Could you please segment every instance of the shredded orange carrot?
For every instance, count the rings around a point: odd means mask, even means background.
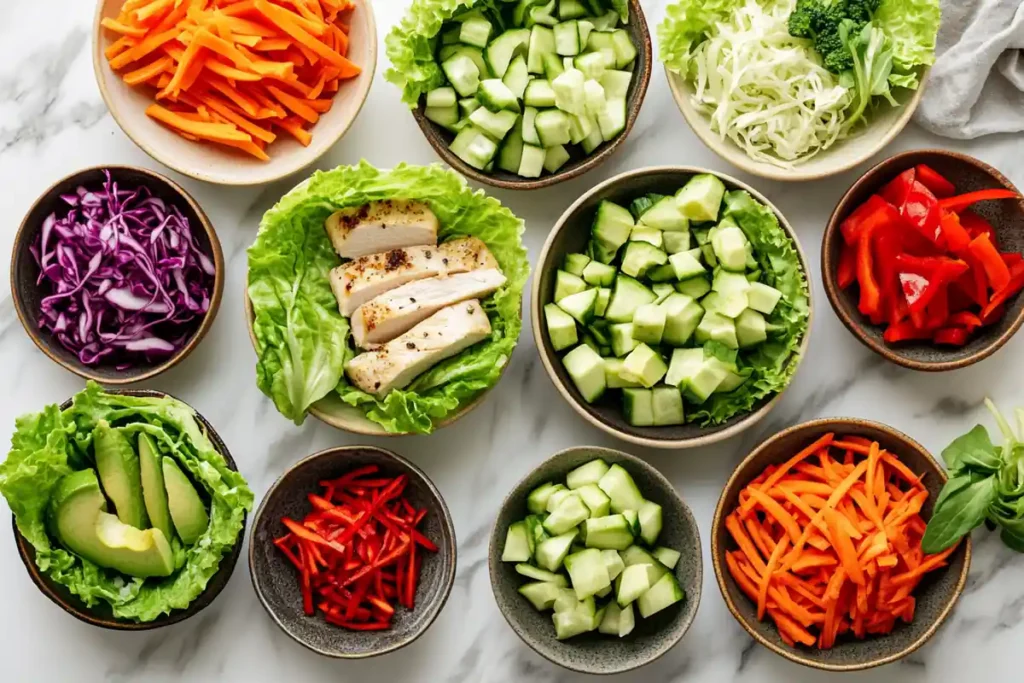
[[[266,149],[283,131],[306,147],[313,141],[309,128],[330,109],[341,82],[359,75],[361,68],[348,59],[350,12],[355,6],[347,0],[124,0],[117,17],[105,17],[101,23],[113,36],[104,53],[112,69],[119,71],[130,86],[153,88],[152,97],[161,104],[150,105],[146,113],[185,139],[237,149],[262,160],[270,159]]]
[[[771,618],[786,644],[832,648],[841,636],[861,638],[890,632],[898,621],[911,621],[917,604],[912,594],[924,575],[947,565],[955,547],[936,555],[924,556],[919,544],[927,526],[919,514],[929,495],[920,478],[894,455],[862,437],[826,434],[778,466],[770,466],[740,492],[738,505],[724,520],[735,549],[726,552],[726,566],[739,587],[756,605],[758,619]]]

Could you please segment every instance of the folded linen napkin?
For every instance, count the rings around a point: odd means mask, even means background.
[[[968,139],[994,133],[1024,132],[1024,0],[942,0],[942,22],[939,30],[936,62],[932,68],[915,120],[926,129],[946,137]]]

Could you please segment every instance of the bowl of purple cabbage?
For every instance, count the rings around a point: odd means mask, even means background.
[[[36,345],[49,357],[80,376],[108,384],[124,384],[150,378],[181,361],[198,344],[213,322],[223,291],[223,256],[217,236],[201,208],[181,187],[162,175],[140,168],[114,166],[85,169],[68,176],[48,189],[29,210],[16,237],[12,261],[11,286],[18,316]]]

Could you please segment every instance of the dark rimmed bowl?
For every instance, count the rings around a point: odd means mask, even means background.
[[[899,622],[890,634],[859,640],[843,635],[831,650],[792,647],[784,643],[770,620],[758,621],[755,604],[739,588],[725,566],[725,552],[736,547],[725,527],[725,517],[737,506],[740,492],[769,465],[778,465],[826,433],[861,436],[877,441],[881,447],[893,453],[914,472],[925,475],[923,481],[930,495],[920,514],[926,520],[930,518],[936,497],[947,479],[946,473],[924,447],[906,435],[888,426],[871,421],[849,418],[827,418],[807,422],[785,429],[766,440],[740,463],[725,486],[714,515],[711,554],[717,582],[729,610],[741,625],[755,640],[777,654],[799,664],[822,670],[846,672],[871,668],[896,661],[910,654],[930,639],[950,613],[963,591],[968,575],[971,557],[971,541],[969,535],[951,556],[947,567],[927,575],[914,593],[917,600],[915,616],[910,624]]]
[[[51,186],[36,200],[23,219],[15,237],[11,266],[10,283],[15,309],[23,327],[37,347],[49,358],[75,374],[108,385],[124,385],[149,379],[178,364],[197,347],[212,325],[220,306],[225,278],[223,253],[214,228],[200,206],[181,186],[161,174],[139,167],[109,165],[88,168],[72,173]],[[134,186],[147,185],[157,197],[178,207],[188,220],[199,245],[211,258],[215,269],[214,282],[209,309],[191,333],[190,338],[177,352],[159,362],[139,364],[127,369],[117,369],[113,363],[101,363],[95,366],[87,366],[49,334],[38,329],[40,305],[44,295],[36,283],[40,271],[30,250],[46,217],[54,211],[67,211],[67,206],[61,199],[62,194],[73,193],[78,186],[100,187],[105,179],[104,170],[110,170],[113,181]]]
[[[690,509],[669,480],[654,467],[639,458],[623,452],[599,447],[582,446],[563,450],[542,463],[518,483],[503,501],[490,537],[488,556],[489,572],[493,594],[500,610],[513,631],[530,647],[548,660],[573,671],[592,674],[613,674],[632,670],[645,665],[664,655],[682,639],[696,617],[701,595],[703,566],[698,526]],[[550,612],[539,612],[518,593],[518,588],[529,580],[517,573],[513,563],[502,562],[501,557],[508,525],[529,515],[525,502],[530,491],[548,481],[563,481],[569,471],[595,458],[601,458],[610,464],[618,463],[630,473],[645,498],[662,506],[664,523],[658,544],[677,550],[682,554],[673,572],[685,594],[684,600],[646,619],[637,617],[635,630],[627,637],[620,639],[592,632],[563,641],[556,640]]]
[[[813,298],[809,285],[809,267],[796,233],[779,210],[767,198],[745,183],[720,172],[690,166],[659,166],[630,171],[613,177],[597,185],[583,195],[565,211],[549,234],[540,255],[533,280],[531,307],[532,331],[545,370],[558,392],[577,413],[593,425],[620,439],[643,446],[666,449],[694,448],[708,445],[735,435],[755,424],[775,406],[785,389],[760,401],[750,412],[735,416],[719,425],[704,427],[692,424],[657,427],[634,427],[625,421],[620,402],[609,395],[592,404],[585,402],[551,344],[542,307],[553,299],[556,272],[561,266],[565,254],[585,251],[596,209],[601,201],[608,200],[627,206],[634,198],[648,193],[673,194],[694,174],[709,173],[721,179],[728,190],[743,190],[774,212],[781,227],[792,241],[808,285],[808,325],[796,355],[787,362],[799,364],[805,354],[809,340],[813,313]]]
[[[624,143],[637,118],[649,85],[653,60],[651,37],[640,0],[629,0],[629,23],[625,26],[638,53],[633,71],[634,75],[627,94],[627,113],[625,130],[612,140],[601,144],[589,155],[583,155],[581,151],[574,149],[572,158],[556,173],[543,175],[538,178],[527,178],[500,170],[486,173],[470,166],[451,151],[449,146],[454,138],[454,134],[431,121],[424,115],[425,97],[412,113],[427,140],[444,162],[465,176],[481,183],[509,190],[528,190],[548,187],[581,175],[601,165]]]
[[[327,449],[305,458],[286,470],[267,492],[254,517],[249,548],[250,577],[260,602],[277,625],[292,639],[316,653],[333,658],[358,659],[389,653],[412,643],[428,629],[444,607],[454,583],[456,568],[456,536],[451,516],[439,491],[422,470],[404,458],[388,450],[371,446],[344,446]],[[287,533],[280,519],[287,516],[300,520],[311,510],[306,495],[319,491],[319,481],[340,476],[351,470],[366,465],[378,465],[382,476],[408,475],[408,482],[404,495],[414,507],[427,509],[420,531],[440,548],[437,553],[425,553],[413,611],[397,608],[391,629],[373,632],[351,631],[327,623],[320,615],[308,616],[303,613],[298,577],[295,569],[273,544],[274,539]]]
[[[918,341],[891,345],[883,340],[884,328],[870,323],[858,310],[858,288],[840,289],[837,282],[837,271],[843,239],[839,226],[856,208],[900,173],[920,163],[929,165],[951,181],[959,193],[995,188],[1020,192],[1002,173],[978,159],[952,151],[932,149],[907,151],[889,158],[870,169],[846,192],[833,212],[824,233],[821,249],[822,277],[829,302],[841,321],[860,342],[889,361],[914,370],[935,372],[959,369],[981,361],[1000,349],[1024,324],[1024,297],[1019,294],[1009,300],[1005,315],[995,324],[976,331],[964,347],[946,347]],[[1024,252],[1024,200],[1001,200],[976,203],[971,209],[993,224],[1001,251]]]
[[[88,624],[110,630],[127,631],[142,631],[156,629],[181,622],[192,617],[210,605],[227,585],[241,552],[247,514],[244,515],[242,528],[230,553],[221,557],[219,569],[209,581],[204,591],[185,609],[173,611],[150,622],[138,622],[118,619],[114,617],[106,602],[91,608],[86,606],[64,586],[53,581],[36,567],[34,547],[20,533],[12,517],[14,535],[19,555],[33,582],[47,598],[73,617]],[[193,413],[217,451],[223,456],[229,469],[239,471],[226,446],[210,423],[193,408]],[[107,389],[108,393],[145,397],[168,397],[178,399],[170,394],[149,390]],[[60,405],[61,410],[65,410],[71,406],[73,399],[69,399]]]

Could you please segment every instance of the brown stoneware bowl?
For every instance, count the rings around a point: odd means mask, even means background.
[[[145,631],[175,624],[190,618],[210,605],[227,585],[241,552],[244,533],[245,518],[243,516],[243,526],[230,553],[221,557],[219,569],[210,580],[205,589],[187,608],[173,611],[150,622],[138,622],[114,617],[109,606],[105,603],[89,608],[64,586],[53,581],[36,566],[34,547],[21,534],[12,519],[14,535],[19,555],[33,582],[45,596],[70,615],[83,622],[106,629],[122,631]],[[203,416],[195,411],[195,416],[216,449],[224,458],[229,469],[237,471],[237,466],[226,446],[212,426]],[[113,389],[108,392],[144,397],[159,397],[171,396],[162,392],[147,390],[121,390]],[[70,409],[72,402],[70,398],[60,406],[61,410]]]
[[[570,670],[591,674],[613,674],[632,670],[645,665],[664,655],[682,639],[694,620],[700,603],[703,570],[701,546],[697,523],[690,509],[669,480],[654,467],[641,459],[623,452],[599,447],[582,446],[563,450],[542,463],[517,484],[504,500],[490,537],[488,560],[492,590],[499,609],[515,633],[530,647],[545,658]],[[515,563],[501,561],[508,525],[527,517],[527,496],[535,488],[546,482],[564,482],[569,471],[598,457],[610,464],[619,464],[628,471],[645,498],[662,506],[664,524],[657,544],[679,551],[681,556],[672,571],[685,595],[684,600],[646,619],[637,615],[634,632],[621,639],[595,632],[586,633],[561,642],[556,639],[550,611],[538,612],[517,590],[531,580],[515,572]]]
[[[901,432],[880,423],[850,418],[826,418],[803,423],[784,430],[766,440],[741,462],[725,486],[713,518],[711,555],[718,585],[729,610],[745,630],[758,642],[779,655],[800,664],[822,670],[843,672],[871,668],[896,661],[912,653],[931,638],[952,610],[966,584],[971,557],[971,543],[969,535],[950,557],[948,567],[927,574],[913,594],[917,598],[914,620],[909,624],[899,621],[891,633],[859,640],[849,636],[840,636],[833,648],[826,650],[790,646],[784,643],[770,620],[758,621],[756,605],[739,588],[726,568],[725,553],[737,547],[725,527],[725,518],[738,504],[740,492],[768,466],[781,464],[826,433],[862,436],[878,442],[881,447],[893,453],[913,472],[924,475],[923,482],[930,494],[920,514],[927,521],[931,516],[935,499],[947,479],[946,473],[925,448]]]
[[[558,391],[574,410],[591,424],[620,439],[648,447],[672,449],[701,447],[734,436],[762,419],[777,404],[782,392],[766,397],[749,412],[735,416],[721,424],[709,427],[687,424],[678,426],[640,427],[629,425],[623,415],[621,402],[609,395],[590,405],[582,397],[551,344],[542,307],[553,299],[556,275],[566,253],[583,253],[590,235],[596,208],[605,199],[627,206],[634,198],[650,193],[673,194],[695,174],[710,173],[721,179],[728,190],[744,190],[775,213],[780,225],[792,241],[807,280],[808,264],[795,232],[778,209],[764,196],[741,181],[716,171],[686,166],[659,166],[626,172],[598,184],[570,206],[555,225],[542,249],[533,281],[531,312],[533,335],[545,370]],[[808,289],[809,325],[796,353],[788,362],[797,365],[806,353],[813,312],[812,294]]]
[[[108,385],[124,385],[152,378],[179,363],[197,347],[212,325],[220,306],[225,278],[223,253],[214,228],[196,201],[179,185],[165,176],[140,167],[120,166],[104,166],[84,169],[67,176],[50,187],[37,199],[23,219],[15,238],[11,263],[10,284],[16,313],[29,336],[39,349],[52,360],[79,376]],[[82,363],[76,355],[66,349],[50,334],[39,329],[40,304],[45,294],[37,283],[39,268],[30,251],[47,216],[54,212],[66,211],[68,207],[61,198],[61,194],[74,193],[79,186],[98,187],[105,181],[104,170],[109,170],[115,182],[134,186],[147,185],[155,196],[178,207],[186,218],[201,249],[210,256],[215,268],[214,283],[209,309],[195,326],[188,341],[175,353],[159,361],[151,363],[141,362],[125,369],[118,369],[113,363],[105,362],[89,366]]]
[[[316,653],[334,658],[357,659],[389,653],[412,643],[430,627],[446,603],[455,579],[456,565],[456,539],[452,519],[440,492],[420,469],[404,458],[390,451],[372,446],[347,446],[328,449],[303,459],[287,470],[269,489],[255,515],[249,546],[249,565],[251,580],[261,603],[275,623],[292,639]],[[321,615],[304,615],[298,576],[294,567],[272,542],[287,532],[281,521],[282,517],[302,518],[311,510],[307,496],[320,490],[319,481],[338,477],[353,469],[377,464],[381,476],[390,477],[406,474],[409,480],[404,495],[415,508],[428,510],[419,530],[440,548],[436,553],[424,552],[414,609],[397,608],[390,629],[379,631],[352,631],[326,623]]]
[[[634,124],[641,108],[650,81],[653,58],[651,38],[640,0],[629,0],[629,23],[623,27],[629,34],[638,54],[634,66],[634,75],[627,94],[627,114],[625,130],[611,141],[603,143],[590,154],[584,156],[580,150],[574,150],[572,158],[554,174],[546,173],[538,178],[527,178],[500,170],[487,173],[474,168],[455,155],[448,147],[454,138],[453,133],[427,119],[424,113],[425,97],[413,111],[414,118],[432,147],[447,164],[465,176],[482,183],[509,190],[527,190],[548,187],[583,174],[601,165],[624,143]]]
[[[832,214],[824,233],[821,249],[822,276],[827,297],[838,317],[860,342],[889,361],[910,369],[933,372],[953,370],[969,366],[992,355],[1014,335],[1024,322],[1024,296],[1016,295],[1007,302],[1005,315],[993,325],[976,330],[964,347],[939,346],[920,341],[908,342],[892,345],[883,340],[884,327],[874,325],[858,311],[859,289],[855,286],[840,290],[837,281],[837,271],[843,240],[839,226],[855,209],[900,173],[920,163],[928,164],[953,183],[958,194],[992,188],[1008,189],[1019,193],[1016,187],[1001,173],[978,159],[951,151],[934,149],[907,151],[885,160],[868,171],[846,192]],[[996,230],[1000,251],[1024,252],[1024,200],[997,200],[977,203],[970,208],[987,220]]]

